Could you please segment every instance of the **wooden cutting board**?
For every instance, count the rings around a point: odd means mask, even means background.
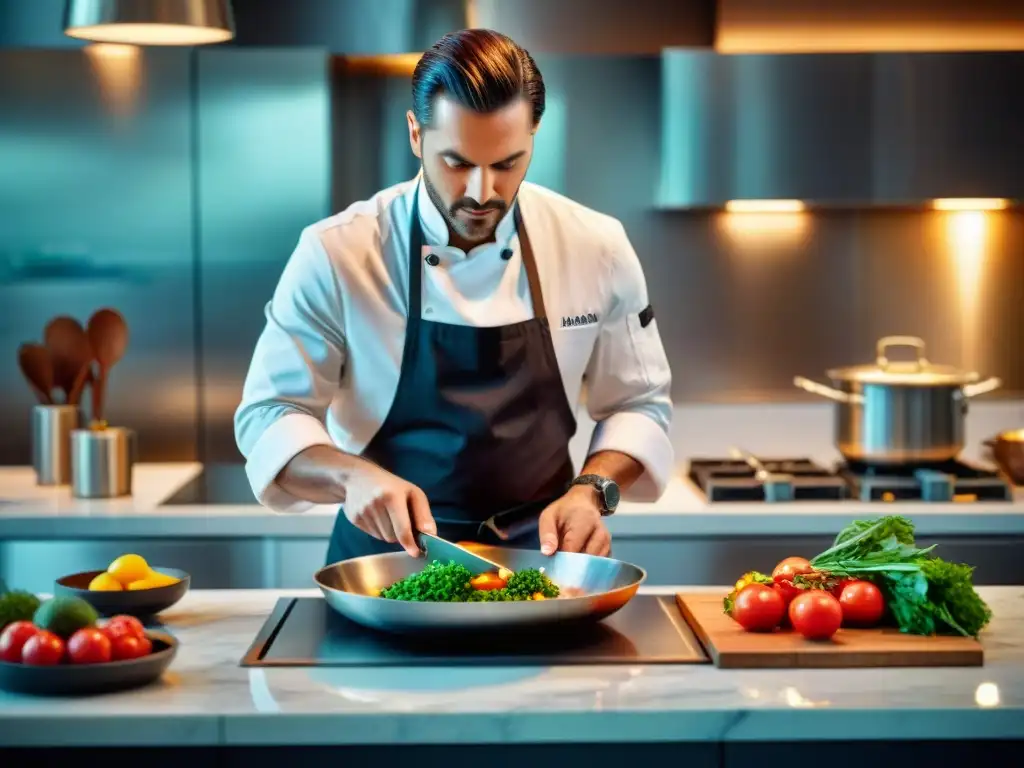
[[[684,617],[716,665],[721,668],[827,668],[872,667],[971,666],[982,666],[984,657],[982,644],[973,638],[941,636],[929,637],[904,634],[893,628],[851,629],[842,628],[828,641],[809,641],[792,630],[780,630],[773,633],[749,633],[722,611],[722,596],[705,594],[676,594],[676,601]]]

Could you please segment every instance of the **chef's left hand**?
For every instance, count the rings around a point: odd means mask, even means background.
[[[539,534],[542,552],[550,556],[557,550],[568,552],[581,552],[606,557],[610,552],[611,538],[601,515],[597,494],[592,486],[577,485],[543,511],[539,519]]]

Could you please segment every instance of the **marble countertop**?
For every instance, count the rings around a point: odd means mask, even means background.
[[[432,743],[514,743],[570,741],[751,741],[788,739],[1024,739],[1024,587],[987,587],[980,590],[996,616],[983,635],[987,664],[980,668],[819,670],[719,670],[710,665],[640,665],[441,668],[242,668],[239,661],[280,596],[320,594],[316,591],[195,591],[160,616],[165,628],[181,640],[180,652],[163,680],[140,690],[77,699],[39,698],[0,692],[0,743],[7,746],[357,744]],[[647,588],[646,592],[668,594],[679,588]]]
[[[201,463],[141,464],[135,467],[132,496],[106,500],[74,499],[67,487],[37,487],[30,467],[0,467],[0,539],[64,539],[82,536],[98,538],[256,536],[290,538],[327,538],[337,510],[332,506],[318,507],[304,514],[277,514],[257,504],[164,504],[173,494],[204,471]],[[932,503],[911,501],[885,504],[855,500],[778,503],[709,503],[680,470],[659,500],[652,503],[623,502],[616,514],[607,520],[614,537],[715,536],[832,535],[851,519],[897,511],[913,519],[920,535],[1024,535],[1024,488],[1016,488],[1014,501]]]

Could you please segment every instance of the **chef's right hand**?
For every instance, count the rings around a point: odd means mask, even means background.
[[[352,471],[345,486],[345,501],[343,505],[345,515],[355,526],[374,537],[392,543],[399,542],[410,555],[418,557],[421,553],[415,538],[415,531],[436,534],[436,525],[431,513],[426,495],[420,488],[368,461],[363,461],[360,466]]]

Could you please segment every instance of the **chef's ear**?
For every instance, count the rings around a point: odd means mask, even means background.
[[[412,110],[407,111],[407,119],[409,134],[410,145],[413,153],[417,158],[422,159],[421,142],[422,136],[420,126]]]

